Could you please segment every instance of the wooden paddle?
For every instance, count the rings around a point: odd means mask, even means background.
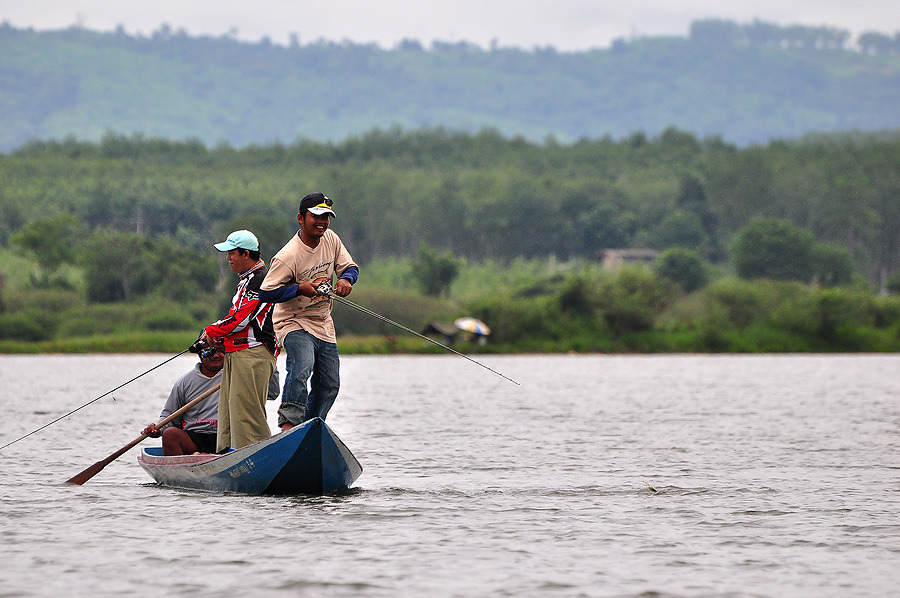
[[[147,434],[142,433],[141,435],[104,459],[94,464],[66,481],[67,484],[82,485],[98,473],[110,463],[148,437]],[[208,397],[221,388],[219,383],[212,388],[203,393],[173,413],[157,424],[157,426],[162,426],[172,421],[192,407]]]

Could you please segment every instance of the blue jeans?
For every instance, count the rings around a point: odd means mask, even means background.
[[[282,395],[282,402],[278,411],[278,426],[288,423],[295,425],[318,416],[324,420],[338,393],[340,384],[339,373],[340,365],[337,345],[317,338],[304,330],[289,332],[284,339],[283,345],[286,352],[286,377]]]

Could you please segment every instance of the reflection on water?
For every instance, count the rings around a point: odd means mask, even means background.
[[[900,581],[896,564],[900,548],[898,435],[900,415],[897,384],[898,356],[481,356],[478,360],[522,383],[519,387],[458,357],[343,357],[343,389],[327,421],[363,464],[364,472],[353,491],[338,497],[252,497],[195,493],[155,487],[129,452],[80,488],[60,483],[134,439],[144,424],[156,418],[172,383],[194,363],[187,355],[0,453],[0,596],[166,594],[180,596],[263,595],[409,596],[883,596]],[[96,397],[167,358],[163,356],[0,356],[0,445]],[[277,405],[269,404],[273,431]]]

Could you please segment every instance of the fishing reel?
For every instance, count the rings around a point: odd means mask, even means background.
[[[198,354],[201,359],[211,359],[221,350],[217,347],[205,345],[206,343],[199,340],[192,344],[189,350],[192,353]]]
[[[222,350],[218,347],[209,345],[207,339],[205,338],[204,331],[201,331],[201,333],[197,340],[189,347],[189,352],[197,354],[203,359],[211,359],[218,352]]]
[[[207,347],[201,350],[199,354],[201,359],[212,359],[216,354],[220,352],[220,349],[216,347]]]
[[[324,296],[331,296],[333,293],[333,288],[329,282],[323,282],[318,285],[315,288],[318,294]]]

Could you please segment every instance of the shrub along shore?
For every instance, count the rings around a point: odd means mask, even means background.
[[[354,302],[421,333],[433,322],[452,323],[455,318],[468,314],[487,322],[493,331],[485,345],[460,333],[450,340],[454,349],[463,353],[757,353],[788,352],[900,352],[900,297],[878,294],[861,284],[829,288],[789,281],[747,280],[722,277],[689,294],[679,285],[644,266],[611,272],[589,269],[532,280],[531,284],[502,286],[490,294],[467,294],[465,299],[429,298],[410,292],[361,286],[350,296]],[[79,303],[60,310],[60,292],[32,292],[29,311],[0,315],[6,338],[0,339],[0,353],[78,353],[181,352],[195,340],[201,327],[214,319],[215,309],[203,304],[172,305],[157,300],[101,306]],[[334,307],[341,354],[445,353],[441,347],[340,304]],[[15,325],[21,333],[56,330],[40,339],[8,338]],[[449,342],[441,335],[430,337],[441,343]]]

